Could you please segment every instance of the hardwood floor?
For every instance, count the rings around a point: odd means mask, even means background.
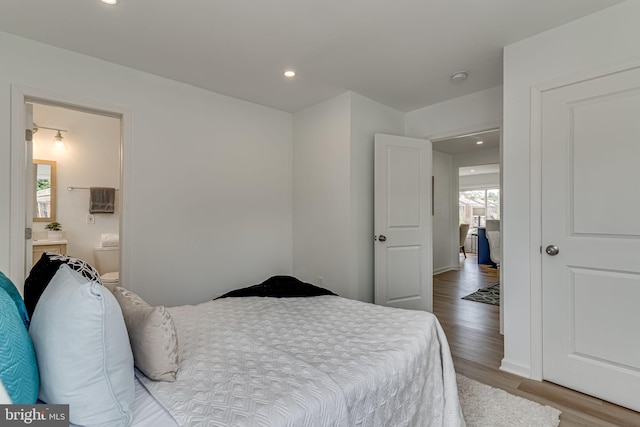
[[[460,258],[464,266],[459,270],[442,273],[434,276],[434,312],[445,330],[453,356],[457,372],[475,380],[543,404],[555,407],[562,411],[560,427],[587,426],[601,427],[624,426],[640,426],[640,413],[577,392],[546,381],[539,382],[514,375],[498,370],[503,356],[503,338],[499,331],[499,307],[461,299],[479,288],[486,287],[499,280],[499,270],[483,265],[478,265],[476,256],[468,254],[467,260]]]

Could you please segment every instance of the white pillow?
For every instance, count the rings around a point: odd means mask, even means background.
[[[500,231],[487,231],[486,233],[490,249],[490,254],[491,260],[495,263],[500,263],[501,247],[501,240]]]
[[[134,377],[133,358],[125,325],[119,305],[110,291],[98,283],[89,281],[63,263],[42,295],[33,314],[29,332],[33,341],[40,372],[40,388],[39,399],[50,404],[69,404],[70,422],[85,426],[128,426],[132,421],[135,386]]]
[[[134,357],[135,366],[151,379],[156,380],[174,382],[176,378],[179,363],[178,342],[175,326],[172,317],[163,306],[152,307],[136,294],[121,287],[117,287],[113,292],[121,308],[127,328]]]
[[[0,404],[12,404],[12,402],[1,380],[0,381]]]

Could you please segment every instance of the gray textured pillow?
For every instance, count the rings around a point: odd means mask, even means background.
[[[178,341],[175,327],[172,317],[163,306],[155,307],[150,306],[136,294],[121,287],[117,287],[113,292],[121,308],[128,332],[134,359],[135,366],[151,379],[171,382],[175,381],[179,364]]]

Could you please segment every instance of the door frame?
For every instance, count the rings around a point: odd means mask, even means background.
[[[131,266],[128,245],[131,228],[131,217],[128,213],[131,202],[130,188],[132,167],[131,145],[132,113],[127,108],[85,98],[16,84],[11,84],[11,129],[10,134],[11,144],[10,181],[10,214],[9,221],[10,229],[9,276],[21,292],[23,292],[25,264],[25,240],[26,178],[25,169],[27,161],[24,148],[25,131],[24,124],[26,119],[24,104],[30,102],[51,105],[119,119],[120,123],[120,159],[121,205],[119,222],[121,267],[121,281],[126,283],[130,275]]]
[[[640,68],[640,59],[629,62],[590,70],[536,85],[531,87],[530,164],[530,275],[530,323],[531,339],[530,344],[531,356],[530,378],[543,381],[543,317],[542,294],[542,201],[542,134],[541,130],[542,122],[542,96],[544,92],[633,69]]]

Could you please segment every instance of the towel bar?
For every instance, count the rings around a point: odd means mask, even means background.
[[[88,190],[91,188],[87,187],[83,187],[69,186],[67,188],[68,191],[79,190]],[[119,191],[119,189],[114,189],[117,191]]]

